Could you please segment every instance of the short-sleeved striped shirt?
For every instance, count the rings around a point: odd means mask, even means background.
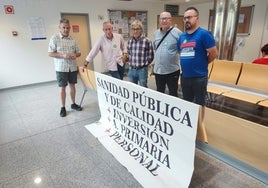
[[[67,53],[80,53],[80,50],[78,46],[77,42],[72,36],[64,37],[59,33],[52,36],[49,43],[48,52],[55,52],[64,54]],[[77,65],[76,60],[67,59],[61,58],[54,58],[55,68],[56,71],[61,72],[77,71]]]

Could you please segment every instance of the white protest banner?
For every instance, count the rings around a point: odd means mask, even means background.
[[[96,136],[99,140],[116,159],[129,170],[141,185],[146,188],[164,188],[185,188],[189,186],[194,168],[195,143],[199,110],[199,106],[181,99],[157,92],[153,90],[136,85],[127,81],[122,81],[100,73],[95,73],[99,105],[101,115],[101,119],[96,123],[85,126],[95,136]]]

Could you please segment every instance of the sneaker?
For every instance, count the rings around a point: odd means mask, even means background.
[[[66,111],[65,107],[62,107],[60,112],[60,116],[63,117],[67,116],[66,115]]]
[[[81,106],[78,105],[74,103],[74,104],[71,105],[71,109],[78,111],[81,111],[82,110]]]

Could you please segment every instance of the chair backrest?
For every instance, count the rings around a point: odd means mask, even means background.
[[[242,62],[231,61],[225,60],[214,60],[213,63],[213,67],[210,74],[209,80],[223,83],[230,84],[236,84],[240,75],[241,70],[242,66]]]
[[[268,66],[266,65],[257,64],[247,63],[243,63],[241,74],[239,79],[237,85],[240,86],[263,91],[268,92]]]
[[[213,62],[215,61],[212,61],[212,62],[208,64],[208,79],[210,76],[211,72],[213,68]]]

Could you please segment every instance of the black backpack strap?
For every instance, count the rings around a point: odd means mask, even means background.
[[[173,28],[174,27],[171,27],[162,38],[160,42],[158,44],[155,50],[157,50],[160,45],[165,38]]]

